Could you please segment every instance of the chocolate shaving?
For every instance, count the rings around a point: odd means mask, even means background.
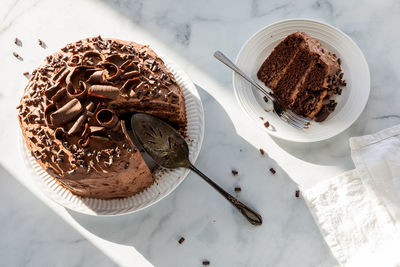
[[[88,137],[84,138],[82,138],[78,140],[78,144],[82,147],[84,148],[88,146],[90,142],[90,138]]]
[[[96,105],[92,102],[91,102],[86,106],[86,110],[90,112],[92,112],[94,110],[95,106]]]
[[[83,101],[86,99],[87,93],[87,85],[83,81],[79,81],[79,85],[77,90],[73,87],[72,83],[68,83],[66,87],[67,92],[71,99],[72,98],[76,98],[81,101]]]
[[[69,71],[65,66],[61,68],[59,72],[53,76],[52,80],[56,82],[57,83],[59,83],[64,80],[67,76],[69,72]]]
[[[62,107],[50,115],[51,118],[54,125],[61,125],[65,123],[70,121],[75,118],[80,114],[82,110],[82,106],[78,99],[73,99],[70,101]]]
[[[105,127],[101,126],[89,126],[90,131],[91,133],[95,133],[100,132],[105,130]]]
[[[50,99],[55,95],[60,88],[58,83],[56,84],[55,84],[48,88],[44,93],[47,98]]]
[[[67,134],[63,128],[62,127],[58,127],[55,131],[54,133],[54,137],[59,140],[62,140],[66,138]]]
[[[118,122],[119,121],[118,118],[112,110],[108,109],[102,109],[97,112],[96,117],[97,122],[102,126],[106,127],[107,128],[113,128]]]
[[[100,53],[96,51],[87,51],[89,52],[85,52],[82,56],[81,63],[84,64],[88,62],[89,61],[93,63],[91,64],[97,64],[99,62],[104,60],[104,56]]]
[[[69,136],[70,135],[74,134],[78,132],[85,121],[87,117],[87,115],[88,114],[84,113],[80,115],[68,132]]]
[[[118,88],[116,87],[105,85],[94,85],[90,87],[88,91],[88,94],[92,96],[110,99],[117,99],[120,93]]]
[[[45,121],[48,126],[51,127],[53,126],[52,120],[50,116],[53,112],[57,110],[57,109],[56,105],[52,103],[53,104],[48,105],[46,108],[44,113],[45,117]]]
[[[95,72],[87,79],[88,84],[89,83],[96,84],[100,83],[101,84],[108,83],[109,85],[109,82],[105,79],[105,75],[103,70],[99,70]]]
[[[105,76],[106,80],[111,81],[112,81],[118,78],[120,73],[119,67],[115,64],[110,62],[105,62],[101,64],[105,67],[104,68],[106,73]]]
[[[128,78],[136,76],[139,76],[140,74],[140,72],[136,70],[128,72],[127,72],[122,75],[121,76],[122,79]]]

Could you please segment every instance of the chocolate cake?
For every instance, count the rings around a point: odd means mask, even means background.
[[[283,106],[295,112],[296,114],[304,116],[319,122],[325,120],[328,116],[335,108],[337,104],[331,97],[335,94],[341,94],[342,89],[339,87],[345,85],[340,65],[340,59],[334,54],[323,48],[321,44],[309,35],[303,32],[295,32],[288,36],[274,48],[272,52],[259,69],[257,76],[267,86],[273,91],[273,94]]]
[[[132,112],[142,112],[156,116],[170,123],[180,130],[184,129],[186,122],[184,97],[181,89],[173,76],[162,61],[149,47],[132,42],[110,39],[104,39],[99,36],[82,40],[68,45],[52,55],[47,57],[44,63],[32,73],[32,77],[25,90],[19,106],[19,122],[28,148],[39,164],[62,185],[76,195],[104,199],[117,198],[131,196],[149,187],[155,181],[152,172],[146,164],[138,150],[128,137],[124,120],[129,120]]]

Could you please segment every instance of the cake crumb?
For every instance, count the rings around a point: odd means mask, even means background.
[[[185,238],[184,237],[180,237],[180,239],[178,241],[179,244],[182,244],[185,240]]]
[[[19,54],[15,52],[13,52],[13,56],[17,58],[20,58]]]
[[[236,170],[232,170],[232,174],[235,176],[238,175],[238,171]]]
[[[264,125],[267,129],[270,125],[270,124],[267,120],[264,124]]]
[[[235,187],[234,191],[235,189],[235,192],[239,193],[237,192],[241,192],[241,187]]]
[[[276,172],[274,168],[270,168],[269,171],[273,174],[277,173]]]
[[[29,76],[29,72],[23,72],[24,77],[25,76]]]
[[[299,198],[300,194],[300,190],[296,190],[295,194],[296,198]]]
[[[264,118],[262,116],[258,117],[262,120],[264,120]]]
[[[261,147],[259,150],[262,156],[263,155],[265,154],[265,153],[263,149]]]
[[[210,265],[210,261],[208,260],[203,260],[202,264],[204,265],[202,266],[209,266]]]
[[[14,44],[20,46],[21,42],[18,38],[15,38],[14,40]]]

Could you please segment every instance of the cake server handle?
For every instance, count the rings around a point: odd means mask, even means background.
[[[262,219],[261,215],[244,204],[231,195],[223,189],[199,170],[193,165],[190,162],[188,168],[197,174],[202,178],[209,184],[217,191],[236,208],[241,212],[241,213],[251,224],[256,225],[261,225],[262,223]]]
[[[220,51],[216,51],[213,56],[230,68],[235,72],[245,79],[249,82],[260,91],[268,98],[272,101],[275,101],[275,99],[263,88],[252,79],[248,76],[236,65]]]

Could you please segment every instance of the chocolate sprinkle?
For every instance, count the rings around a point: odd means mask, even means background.
[[[276,172],[274,168],[270,168],[269,171],[273,174],[277,173]]]
[[[180,239],[178,241],[179,244],[182,244],[185,240],[185,238],[184,237],[180,237]]]
[[[299,198],[300,194],[300,190],[296,190],[295,194],[296,198]]]
[[[261,147],[259,150],[262,156],[263,155],[265,154],[265,153],[263,149]]]
[[[232,170],[232,174],[235,176],[238,175],[238,171],[236,170]]]
[[[234,191],[235,189],[235,192],[239,193],[237,192],[241,192],[241,187],[235,187]]]
[[[202,264],[204,265],[202,266],[206,266],[210,265],[210,261],[208,260],[203,260]]]

